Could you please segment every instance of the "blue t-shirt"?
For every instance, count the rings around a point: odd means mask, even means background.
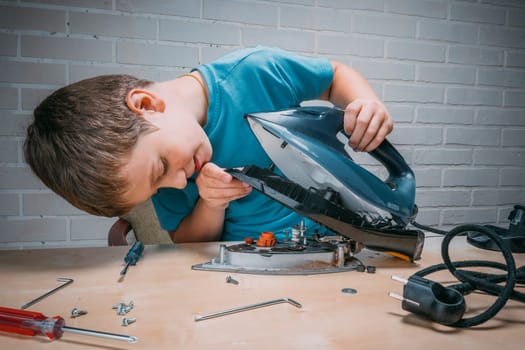
[[[244,115],[248,113],[273,111],[296,107],[303,101],[318,98],[331,84],[333,77],[332,65],[327,59],[306,57],[278,49],[261,47],[238,50],[215,61],[196,68],[203,76],[209,92],[208,123],[203,127],[210,140],[213,151],[211,162],[223,168],[243,167],[249,165],[255,165],[265,168],[273,163],[259,143],[250,129]],[[321,233],[324,229],[258,192],[254,190],[247,196],[231,202],[226,210],[223,232],[221,239],[225,241],[242,240],[246,237],[257,237],[263,231],[272,231],[279,234],[304,220],[309,230],[318,229]],[[181,220],[191,212],[199,197],[197,187],[193,177],[184,189],[163,188],[152,198],[161,226],[168,231],[176,230]]]

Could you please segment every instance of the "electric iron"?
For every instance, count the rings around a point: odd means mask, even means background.
[[[384,181],[354,162],[347,149],[348,137],[343,130],[343,111],[337,108],[323,107],[301,107],[296,109],[265,113],[246,114],[246,118],[251,129],[266,152],[285,177],[280,176],[270,168],[264,169],[252,165],[239,169],[226,169],[235,177],[250,184],[253,188],[304,216],[355,242],[357,246],[385,252],[410,261],[419,260],[423,248],[424,236],[422,231],[405,228],[418,211],[415,202],[415,179],[412,171],[398,151],[386,140],[370,154],[384,166],[390,175]]]

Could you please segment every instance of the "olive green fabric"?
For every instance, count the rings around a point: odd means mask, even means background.
[[[167,231],[161,228],[152,204],[151,200],[148,200],[139,204],[135,207],[127,214],[121,217],[130,223],[135,235],[136,240],[140,240],[143,244],[174,244]]]

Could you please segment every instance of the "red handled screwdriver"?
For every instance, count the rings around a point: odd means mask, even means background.
[[[38,312],[8,308],[4,307],[0,307],[0,331],[30,336],[40,335],[44,335],[52,340],[61,338],[64,332],[69,332],[117,340],[121,340],[133,343],[139,340],[137,337],[133,336],[96,331],[65,326],[65,319],[59,316],[48,317]]]

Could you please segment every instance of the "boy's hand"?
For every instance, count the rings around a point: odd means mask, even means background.
[[[383,103],[376,99],[356,99],[345,108],[344,127],[346,132],[351,135],[349,143],[352,148],[357,151],[365,151],[369,152],[378,147],[385,138],[393,129],[393,122],[391,117]]]
[[[202,168],[196,179],[196,183],[199,191],[200,196],[206,206],[211,209],[218,209],[222,210],[228,207],[229,202],[243,197],[247,195],[251,192],[251,186],[233,177],[215,164],[208,162]]]

